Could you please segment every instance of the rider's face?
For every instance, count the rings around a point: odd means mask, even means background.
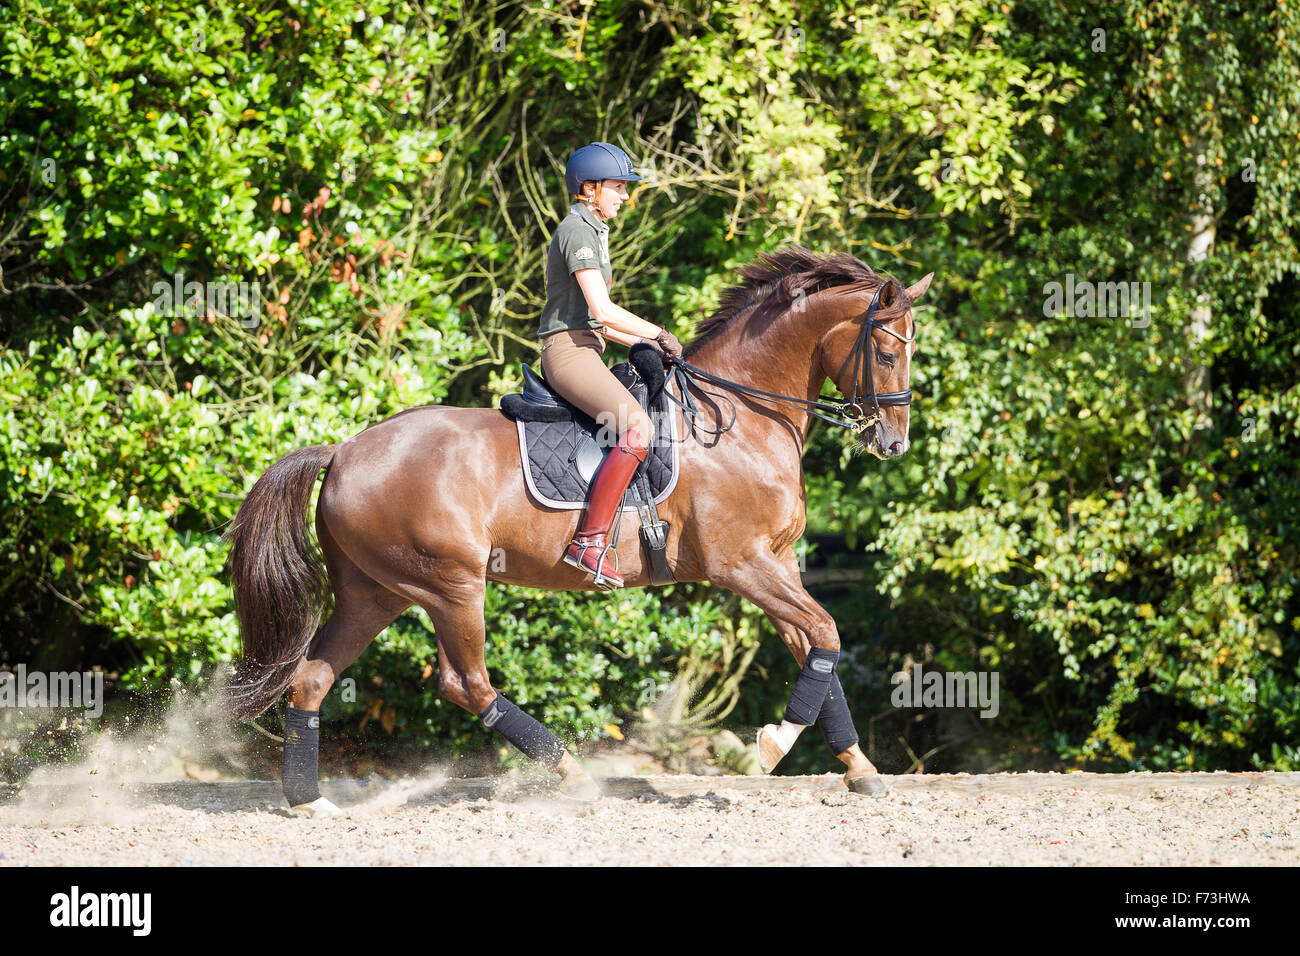
[[[595,204],[598,211],[603,218],[611,218],[616,215],[623,204],[627,201],[629,196],[626,183],[621,180],[604,180],[600,189],[599,198]]]

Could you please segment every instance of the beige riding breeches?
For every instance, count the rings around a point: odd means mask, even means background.
[[[628,390],[615,377],[602,358],[606,343],[603,336],[591,329],[575,329],[554,333],[543,340],[541,362],[542,373],[553,389],[611,431],[611,443],[628,429],[635,428],[649,444],[654,431],[651,420]]]

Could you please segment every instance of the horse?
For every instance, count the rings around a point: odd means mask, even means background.
[[[595,590],[588,576],[560,560],[580,513],[549,508],[531,500],[523,478],[515,423],[498,409],[431,405],[404,410],[337,444],[300,448],[276,462],[253,484],[225,536],[244,656],[223,689],[225,711],[232,720],[251,720],[287,694],[283,789],[291,807],[313,815],[340,812],[317,790],[318,707],[341,674],[387,626],[413,604],[425,609],[436,631],[439,696],[470,712],[561,778],[557,789],[576,800],[599,799],[599,786],[564,746],[494,689],[485,666],[484,596],[488,581],[550,590]],[[928,289],[933,273],[909,288],[846,254],[820,255],[796,245],[761,257],[740,269],[742,281],[728,289],[678,361],[730,389],[733,427],[704,430],[682,416],[679,481],[659,509],[669,524],[666,558],[678,582],[709,581],[759,606],[802,669],[816,681],[827,678],[825,658],[837,657],[840,639],[835,622],[802,585],[795,546],[805,530],[806,506],[801,459],[813,416],[828,417],[818,394],[827,378],[855,401],[835,406],[850,418],[858,448],[884,461],[908,449],[910,378],[916,338],[912,306]],[[769,772],[803,728],[839,707],[840,733],[820,727],[846,769],[843,782],[856,792],[880,795],[889,788],[861,750],[837,680],[815,700],[803,721],[759,731],[761,765]],[[651,573],[638,545],[635,511],[620,512],[619,565],[628,587],[648,587]],[[316,549],[306,529],[311,492],[324,469],[315,517]],[[862,406],[888,398],[868,420]],[[332,592],[333,612],[320,627],[324,604]],[[868,394],[860,395],[859,367],[863,362]]]

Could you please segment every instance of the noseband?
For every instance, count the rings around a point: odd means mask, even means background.
[[[695,379],[701,379],[725,387],[744,396],[762,399],[801,408],[814,416],[834,425],[850,428],[857,434],[876,424],[881,419],[881,406],[911,405],[912,393],[911,388],[898,392],[876,393],[870,357],[866,352],[872,329],[879,329],[906,343],[915,341],[915,329],[910,337],[904,337],[874,318],[885,282],[881,281],[865,314],[862,329],[839,374],[843,374],[849,363],[853,362],[853,390],[848,402],[835,401],[835,396],[820,395],[817,401],[769,392],[725,379],[691,365],[682,358],[664,357],[669,365],[669,378],[676,378],[683,400],[679,401],[668,391],[668,398],[682,409],[693,430],[697,427],[696,419],[698,412],[688,387],[691,383],[706,395],[723,398],[731,407],[731,422],[717,430],[700,427],[706,434],[717,436],[729,431],[736,421],[736,406],[727,397],[703,389]],[[869,398],[875,412],[869,418],[862,403]],[[865,393],[860,393],[859,384],[865,385]]]

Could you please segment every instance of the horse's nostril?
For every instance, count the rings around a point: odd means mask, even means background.
[[[891,454],[896,455],[901,454],[903,449],[900,441],[894,441],[889,448]]]

